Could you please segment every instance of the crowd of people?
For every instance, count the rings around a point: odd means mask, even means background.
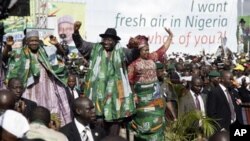
[[[57,48],[57,57],[55,62],[48,57],[45,47],[39,39],[39,32],[34,30],[26,33],[25,42],[22,48],[17,50],[11,49],[14,42],[13,37],[8,37],[3,52],[3,60],[8,67],[5,74],[5,85],[0,92],[0,110],[1,140],[9,141],[26,140],[67,141],[120,141],[124,140],[147,141],[167,141],[165,130],[169,124],[176,122],[179,118],[188,113],[194,111],[200,112],[204,118],[208,117],[214,120],[214,135],[203,137],[213,141],[221,132],[227,139],[230,125],[236,122],[250,124],[250,116],[243,110],[242,106],[250,102],[250,80],[249,75],[250,69],[249,58],[245,53],[239,54],[221,49],[219,53],[211,54],[204,53],[199,56],[194,56],[182,53],[165,55],[172,42],[173,34],[170,29],[165,28],[168,37],[162,46],[155,52],[149,52],[148,38],[142,34],[128,40],[127,49],[119,44],[120,38],[114,28],[108,28],[104,33],[99,35],[102,39],[101,42],[95,43],[84,41],[79,32],[82,23],[77,21],[74,25],[74,31],[72,38],[79,52],[88,62],[88,70],[85,74],[83,82],[77,75],[69,73],[62,58],[66,55],[65,50],[53,35],[49,42]],[[119,137],[120,130],[125,128],[128,133],[124,138]],[[133,137],[129,137],[131,132]]]

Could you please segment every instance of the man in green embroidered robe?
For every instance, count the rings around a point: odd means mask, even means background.
[[[43,106],[49,109],[52,114],[56,114],[61,121],[60,121],[62,125],[71,122],[70,110],[65,89],[67,77],[67,72],[63,63],[58,61],[55,57],[53,62],[46,51],[46,50],[51,49],[56,47],[43,47],[39,42],[39,36],[38,31],[32,30],[34,31],[27,32],[26,37],[27,41],[25,46],[20,49],[12,51],[11,44],[4,50],[4,56],[8,56],[8,69],[6,79],[6,84],[12,77],[19,77],[23,84],[24,84],[25,90],[23,94],[23,97],[32,101],[35,101],[39,106]],[[51,39],[51,43],[58,46],[59,50],[60,48],[56,39]]]
[[[80,22],[76,22],[74,26],[75,33],[72,36],[75,43],[79,51],[85,58],[89,60],[90,68],[86,75],[85,82],[84,94],[88,96],[94,102],[96,110],[96,114],[101,117],[106,121],[114,123],[115,122],[130,116],[135,112],[135,107],[132,92],[128,81],[127,72],[127,65],[135,59],[138,55],[138,50],[132,49],[122,48],[119,43],[120,38],[117,34],[115,28],[108,28],[104,34],[100,34],[102,41],[99,43],[91,43],[83,40],[79,34]]]

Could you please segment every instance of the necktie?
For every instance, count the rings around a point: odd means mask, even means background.
[[[74,98],[74,91],[75,90],[71,89],[71,93],[73,96]]]
[[[228,90],[226,90],[227,98],[228,96],[228,101],[230,109],[231,115],[231,121],[235,120],[236,116],[233,103],[231,97],[231,96]]]
[[[87,136],[87,131],[88,129],[87,128],[83,130],[82,133],[82,141],[89,141],[88,134]]]
[[[200,102],[198,98],[198,94],[195,94],[195,95],[196,108],[199,110],[201,110]]]

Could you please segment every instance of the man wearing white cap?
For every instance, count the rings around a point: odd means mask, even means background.
[[[49,61],[48,56],[45,50],[39,43],[39,38],[38,31],[32,30],[34,31],[27,32],[26,37],[27,41],[26,45],[18,51],[12,52],[9,59],[9,65],[6,78],[6,82],[14,77],[20,78],[21,81],[24,85],[25,91],[22,97],[28,99],[37,103],[37,105],[46,107],[50,110],[52,114],[58,115],[61,120],[62,125],[63,125],[71,121],[70,112],[67,97],[65,90],[66,83],[67,79],[67,72],[64,64],[61,62],[52,65]],[[50,42],[55,45],[59,43],[53,37],[53,41],[51,38]]]
[[[24,136],[25,133],[30,129],[29,124],[26,118],[21,114],[15,111],[11,110],[7,110],[0,118],[0,125],[2,129],[1,134],[1,140],[6,141],[16,141]]]

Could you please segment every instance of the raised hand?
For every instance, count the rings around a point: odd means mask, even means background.
[[[165,28],[165,31],[170,35],[168,36],[172,38],[173,36],[173,34],[171,30],[166,28],[165,26],[164,30]]]
[[[14,41],[13,36],[8,36],[6,39],[6,46],[10,48],[11,48],[14,43]]]
[[[50,37],[49,43],[51,43],[53,45],[58,45],[59,43],[56,37],[52,35]]]
[[[169,48],[171,43],[172,43],[173,35],[172,31],[169,29],[165,27],[164,30],[165,28],[165,30],[169,35],[167,39],[164,43],[164,46],[167,50]]]
[[[80,28],[82,23],[80,21],[76,21],[74,24],[74,31],[78,31]]]

